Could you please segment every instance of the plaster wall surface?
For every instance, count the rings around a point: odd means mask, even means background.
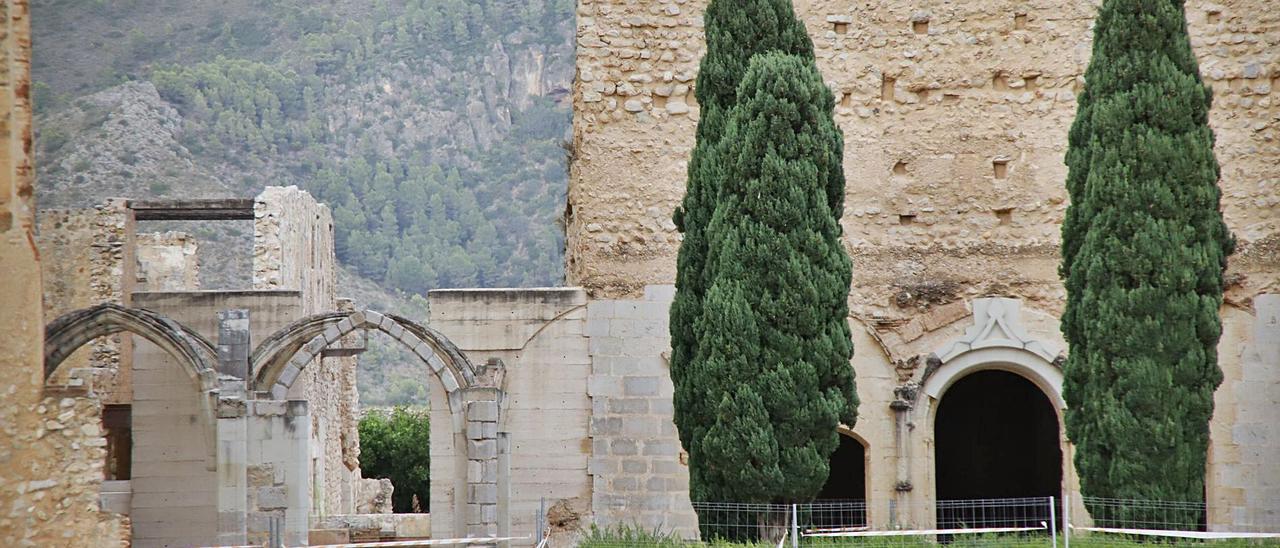
[[[499,432],[509,432],[509,490],[505,506],[512,533],[518,536],[534,532],[534,516],[544,498],[548,508],[555,507],[562,526],[586,525],[591,506],[591,481],[587,471],[591,448],[589,429],[592,404],[587,394],[591,363],[584,330],[587,318],[586,294],[576,287],[502,290],[439,290],[430,292],[430,326],[450,338],[475,364],[499,357],[506,365]],[[437,446],[451,420],[439,382],[432,382],[432,478],[447,478],[436,474],[457,472],[436,468],[440,451]],[[437,491],[448,488],[441,482],[432,481],[432,531],[439,531],[451,519],[448,506],[437,502]]]
[[[199,265],[197,253],[198,243],[192,235],[182,232],[171,231],[162,233],[141,233],[136,236],[136,274],[135,291],[178,291],[199,289]]]

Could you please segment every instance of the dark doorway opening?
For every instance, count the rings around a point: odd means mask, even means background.
[[[1004,371],[988,370],[971,374],[954,383],[942,397],[935,418],[935,464],[939,528],[964,525],[968,527],[1033,526],[1050,521],[1047,497],[1053,496],[1060,506],[1062,461],[1057,413],[1048,397],[1034,384],[1020,375]],[[1027,499],[1035,497],[1040,500],[1007,500],[977,504],[944,502],[977,499]]]
[[[812,505],[814,514],[811,521],[815,527],[828,528],[863,527],[867,525],[866,498],[866,449],[858,440],[848,435],[840,434],[838,448],[830,457],[828,479]]]

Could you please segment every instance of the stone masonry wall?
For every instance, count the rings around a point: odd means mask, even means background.
[[[613,300],[595,300],[588,305],[586,333],[590,339],[592,374],[588,390],[592,404],[591,427],[592,456],[589,469],[593,482],[592,510],[596,524],[604,527],[620,525],[670,532],[684,538],[697,538],[697,519],[690,504],[688,468],[673,421],[672,386],[666,359],[669,354],[668,310],[674,291],[674,286],[648,286],[643,301]]]
[[[139,233],[136,238],[136,291],[175,291],[199,289],[199,265],[197,253],[198,243],[192,235],[182,232],[171,231],[162,233]]]
[[[1064,187],[1066,136],[1089,57],[1094,2],[992,0],[984,2],[799,0],[794,4],[813,38],[820,68],[837,97],[836,121],[844,129],[847,197],[843,221],[845,241],[856,263],[851,308],[862,319],[908,319],[920,309],[992,293],[1015,295],[1044,310],[1059,311],[1063,294],[1056,275],[1059,224],[1067,204]],[[574,103],[575,154],[569,191],[568,270],[570,283],[583,285],[595,296],[637,295],[646,283],[672,283],[679,236],[668,219],[684,193],[685,169],[698,114],[692,88],[703,46],[701,13],[706,0],[637,2],[617,0],[578,1],[577,81]],[[1249,296],[1277,284],[1276,245],[1280,220],[1272,211],[1280,202],[1280,123],[1280,15],[1269,0],[1190,1],[1186,10],[1202,73],[1216,95],[1210,122],[1216,130],[1226,217],[1242,246],[1232,266],[1252,275],[1235,279]]]
[[[317,202],[308,192],[291,187],[268,187],[256,198],[253,273],[254,289],[289,289],[301,291],[304,316],[338,310],[336,295],[336,258],[334,250],[333,221],[328,207]],[[318,515],[354,512],[354,494],[358,488],[358,401],[355,376],[356,362],[354,357],[322,357],[306,369],[294,385],[291,397],[307,398],[312,422],[314,481],[311,510]]]
[[[1276,466],[1276,456],[1280,454],[1280,426],[1275,419],[1280,405],[1280,330],[1280,294],[1267,294],[1256,297],[1252,313],[1230,308],[1223,311],[1231,320],[1225,323],[1224,339],[1235,343],[1220,346],[1225,378],[1224,383],[1215,395],[1215,414],[1211,432],[1211,464],[1207,480],[1210,497],[1210,526],[1214,528],[1253,531],[1272,531],[1280,526],[1280,467]]]
[[[68,419],[97,413],[75,402],[63,407],[63,399],[45,398],[43,376],[43,315],[40,255],[35,242],[34,187],[30,90],[30,45],[29,8],[25,0],[0,0],[0,310],[0,330],[6,343],[0,346],[0,433],[0,517],[0,537],[10,546],[79,546],[91,540],[105,546],[118,545],[121,534],[118,520],[98,512],[96,503],[86,500],[97,493],[88,486],[94,472],[91,467],[65,467],[60,459],[68,450],[92,453],[92,433],[74,429],[61,433]]]
[[[131,243],[128,227],[128,213],[124,200],[112,199],[93,209],[63,210],[44,210],[39,213],[37,241],[42,258],[42,273],[44,280],[44,313],[49,322],[68,312],[104,303],[127,303],[125,280],[125,263]],[[94,382],[95,392],[107,403],[129,403],[132,399],[129,368],[120,368],[122,353],[131,352],[130,336],[125,333],[95,340],[68,357],[64,363],[62,371],[93,367],[96,374]]]

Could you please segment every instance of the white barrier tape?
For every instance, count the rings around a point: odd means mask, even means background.
[[[863,531],[836,532],[805,534],[806,537],[875,537],[898,536],[916,536],[939,535],[999,533],[1038,531],[1044,531],[1045,527],[995,527],[990,528],[941,529],[913,530]]]
[[[1146,536],[1211,540],[1218,539],[1238,539],[1280,538],[1280,533],[1217,532],[1182,531],[1170,530],[1137,529],[1123,528],[1082,527],[1072,525],[1070,529],[1081,531]]]
[[[490,544],[506,542],[510,540],[529,540],[529,536],[496,536],[492,538],[448,539],[413,540],[392,540],[392,542],[378,543],[325,544],[314,545],[310,548],[381,548],[404,547],[445,547],[445,545],[463,545]]]

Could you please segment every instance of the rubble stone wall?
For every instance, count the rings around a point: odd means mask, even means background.
[[[116,516],[98,512],[93,476],[102,472],[91,467],[102,458],[79,460],[70,465],[62,461],[63,455],[99,452],[96,431],[80,430],[79,423],[67,430],[68,422],[77,417],[97,415],[86,403],[48,397],[44,394],[43,363],[44,319],[40,254],[36,243],[31,108],[29,5],[25,0],[0,0],[0,286],[0,307],[5,311],[0,322],[5,344],[0,345],[0,393],[5,401],[0,407],[0,485],[0,532],[9,546],[77,546],[89,538],[104,546],[121,545],[123,523]]]
[[[328,207],[317,202],[308,192],[291,187],[268,187],[256,198],[253,273],[254,289],[288,289],[301,291],[304,316],[338,310],[336,297],[337,263],[334,247],[333,221]],[[349,356],[322,357],[305,369],[294,385],[290,396],[308,399],[312,423],[314,480],[312,511],[318,515],[354,513],[359,476],[358,467],[358,396],[356,390],[356,358]]]
[[[844,129],[847,197],[843,220],[846,244],[855,260],[852,310],[861,317],[910,318],[918,308],[991,293],[1012,294],[1046,310],[1059,311],[1063,294],[1055,272],[1060,224],[1067,203],[1064,186],[1066,137],[1089,58],[1094,3],[1051,0],[1029,3],[1006,0],[976,3],[890,1],[870,4],[833,0],[801,0],[794,4],[814,41],[819,66],[837,98],[836,121]],[[574,154],[569,193],[568,282],[586,287],[593,296],[636,296],[645,284],[672,283],[679,237],[669,219],[684,192],[685,170],[698,114],[692,90],[703,47],[701,20],[705,0],[634,3],[617,0],[579,0],[577,15],[577,79],[574,96]],[[1216,95],[1211,117],[1222,167],[1223,209],[1246,254],[1252,246],[1274,267],[1279,220],[1271,211],[1280,201],[1280,147],[1276,147],[1280,93],[1280,24],[1269,0],[1190,1],[1186,7],[1193,43],[1204,77]],[[1274,268],[1267,277],[1245,281],[1252,287],[1275,286]]]
[[[66,313],[104,303],[126,303],[125,261],[132,243],[132,233],[128,228],[128,212],[124,200],[112,199],[95,208],[70,210],[43,210],[39,212],[37,242],[42,258],[44,317],[51,321]],[[93,341],[67,358],[62,368],[63,376],[54,380],[55,384],[65,381],[65,372],[82,368],[95,368],[94,390],[96,394],[104,399],[104,403],[129,403],[132,399],[129,368],[120,368],[122,357],[131,351],[130,335],[122,333]]]

